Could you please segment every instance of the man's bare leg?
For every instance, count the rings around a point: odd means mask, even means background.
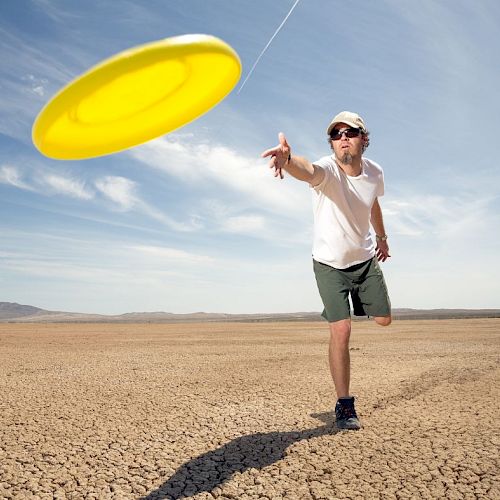
[[[349,396],[350,374],[349,340],[351,331],[351,319],[345,319],[338,321],[329,323],[330,333],[329,358],[330,370],[338,398]]]
[[[349,341],[351,330],[351,318],[330,323],[330,335],[329,356],[330,368],[338,398],[335,407],[335,413],[336,419],[335,424],[338,429],[349,430],[358,430],[361,426],[354,407],[354,397],[350,396],[349,392],[350,380],[350,364]]]
[[[350,365],[349,342],[351,330],[351,318],[329,323],[330,332],[329,359],[330,370],[338,398],[349,396],[350,378]],[[374,317],[374,321],[381,326],[387,326],[391,324],[392,319],[390,315],[386,316]]]

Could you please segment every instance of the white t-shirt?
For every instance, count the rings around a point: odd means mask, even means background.
[[[343,269],[368,260],[375,255],[375,247],[370,232],[371,209],[376,198],[384,194],[384,181],[382,168],[376,163],[366,158],[362,158],[362,173],[356,177],[347,176],[336,163],[332,154],[313,163],[325,170],[325,176],[322,182],[312,188],[314,223],[313,258],[317,261],[338,269]]]

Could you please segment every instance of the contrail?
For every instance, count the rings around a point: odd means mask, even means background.
[[[253,72],[258,63],[268,48],[291,14],[300,0],[296,0],[295,2],[286,16],[275,32],[270,39],[258,57],[248,74],[237,92],[238,95],[243,88],[249,78]]]

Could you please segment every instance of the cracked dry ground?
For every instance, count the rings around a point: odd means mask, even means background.
[[[133,325],[93,324],[40,325],[0,324],[0,498],[226,499],[445,498],[500,498],[498,479],[499,461],[498,399],[500,319],[473,320],[397,321],[386,330],[366,321],[355,322],[351,348],[353,369],[352,386],[364,428],[359,431],[336,432],[332,426],[333,393],[326,358],[328,336],[326,323],[256,323]]]

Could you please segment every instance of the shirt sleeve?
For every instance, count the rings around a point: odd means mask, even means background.
[[[332,173],[330,169],[330,162],[328,161],[328,157],[324,157],[312,163],[316,166],[323,169],[325,173],[323,180],[319,184],[315,186],[311,185],[311,188],[315,190],[317,193],[322,192],[331,179]]]
[[[375,185],[375,196],[380,197],[384,195],[385,191],[384,173],[382,167],[377,163],[370,159],[364,158],[365,163],[368,169],[371,180]]]

